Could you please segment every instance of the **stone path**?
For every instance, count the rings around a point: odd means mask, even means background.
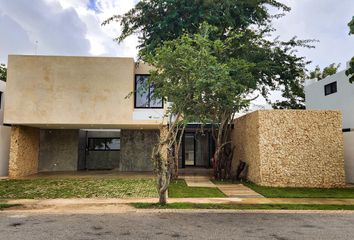
[[[217,188],[217,186],[213,183],[210,181],[209,177],[205,176],[185,176],[183,177],[182,177],[185,181],[187,185],[187,186],[192,187],[204,187]]]
[[[205,176],[185,176],[183,177],[186,182],[187,186],[192,187],[204,187],[217,188],[224,193],[227,197],[238,198],[263,198],[263,196],[247,187],[242,184],[214,184],[214,183],[210,181],[209,177]]]
[[[216,185],[226,196],[230,197],[243,198],[263,198],[263,196],[258,193],[247,187],[242,184],[218,184]]]

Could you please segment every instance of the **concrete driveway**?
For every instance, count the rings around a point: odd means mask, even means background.
[[[306,239],[354,239],[354,213],[316,213],[312,212],[304,213],[241,211],[208,211],[204,210],[184,211],[169,210],[167,211],[134,211],[111,214],[52,214],[0,213],[0,225],[1,239],[14,240],[41,240],[56,239],[60,240],[91,239],[273,239],[277,240]]]

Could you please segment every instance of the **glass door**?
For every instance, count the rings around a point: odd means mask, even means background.
[[[194,133],[185,133],[184,142],[184,154],[185,166],[195,166],[195,138]]]

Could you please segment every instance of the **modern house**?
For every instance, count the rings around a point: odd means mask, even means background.
[[[311,109],[326,110],[324,109],[340,110],[343,116],[342,121],[344,141],[344,153],[347,182],[354,183],[354,84],[349,83],[349,77],[347,77],[344,70],[333,75],[327,77],[319,81],[313,80],[308,80],[305,87],[306,103],[306,108]]]
[[[167,103],[151,100],[152,85],[147,92],[133,91],[145,83],[148,77],[150,67],[144,64],[137,64],[133,58],[26,56],[9,56],[8,65],[8,94],[6,100],[4,119],[5,123],[13,126],[10,168],[10,176],[19,176],[46,171],[63,171],[116,169],[122,171],[152,171],[152,164],[150,159],[152,148],[159,138],[159,130]],[[180,160],[180,167],[194,166],[209,167],[211,155],[209,134],[197,134],[192,127],[185,133],[182,149],[183,154]],[[34,150],[29,156],[27,145],[33,146]],[[130,98],[126,96],[134,92]]]
[[[10,132],[11,128],[3,125],[4,102],[5,93],[6,89],[6,84],[5,82],[0,80],[0,178],[8,175],[9,152],[10,142]]]
[[[152,99],[153,85],[140,92],[141,87],[149,76],[150,67],[144,63],[137,64],[133,58],[37,56],[13,56],[8,57],[7,92],[5,102],[4,123],[11,127],[11,141],[9,165],[9,177],[21,177],[39,172],[58,171],[102,170],[114,169],[118,171],[151,171],[153,167],[150,158],[153,146],[159,139],[161,125],[168,103]],[[345,185],[341,115],[339,111],[290,111],[260,110],[246,115],[235,120],[231,139],[236,147],[232,167],[235,172],[241,160],[248,165],[248,178],[259,185],[270,186],[327,187],[341,186]],[[215,147],[209,131],[199,132],[199,125],[189,124],[184,135],[178,168],[191,168],[195,167],[210,168]]]

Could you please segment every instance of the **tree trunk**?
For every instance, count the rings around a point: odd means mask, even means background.
[[[159,204],[164,205],[167,203],[167,191],[162,191],[161,193],[160,191],[159,198]]]
[[[229,113],[225,112],[222,117],[219,128],[216,130],[217,132],[215,141],[216,145],[215,153],[213,158],[214,166],[214,178],[218,180],[230,178],[231,172],[231,163],[233,155],[231,151],[235,149],[231,147],[231,143],[229,140],[229,133],[231,130],[229,123],[231,118]]]

